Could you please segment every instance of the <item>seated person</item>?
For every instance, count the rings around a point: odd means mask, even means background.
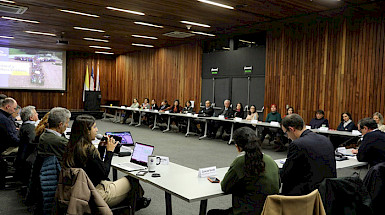
[[[210,127],[212,127],[212,133],[213,137],[215,134],[215,138],[220,138],[220,137],[225,140],[226,139],[228,138],[230,133],[231,133],[231,129],[232,123],[230,122],[218,121],[214,121]],[[225,100],[224,102],[224,106],[219,115],[222,115],[226,118],[224,119],[229,119],[234,117],[234,112],[231,107],[231,103],[230,100]],[[225,133],[226,131],[226,135]]]
[[[243,119],[245,118],[244,113],[243,107],[242,103],[237,103],[236,108],[234,111],[234,117],[238,117]]]
[[[251,105],[247,115],[246,120],[258,120],[259,116],[256,110],[256,106],[255,105]]]
[[[68,143],[68,139],[64,138],[64,133],[68,125],[71,115],[70,111],[64,108],[60,107],[56,107],[51,109],[48,118],[48,126],[40,137],[38,147],[37,146],[39,156],[44,158],[50,156],[54,155],[61,163],[62,157],[64,153]]]
[[[179,123],[180,130],[184,133],[188,132],[187,131],[188,118],[184,117],[181,119],[180,120],[180,125]],[[193,108],[190,101],[186,101],[185,106],[182,111],[183,114],[192,113],[193,113]],[[193,127],[189,129],[192,130],[194,131],[192,132],[196,132],[195,124],[193,123],[190,124],[191,127]]]
[[[166,112],[167,110],[171,113],[181,113],[182,111],[182,106],[181,108],[180,103],[178,99],[174,100],[174,101],[173,105],[165,109]],[[181,130],[181,128],[179,126],[179,121],[180,121],[179,117],[175,116],[171,116],[170,119],[170,124],[174,123],[178,128],[180,132]]]
[[[95,118],[89,115],[80,115],[75,120],[72,126],[70,139],[63,160],[64,168],[82,168],[86,173],[98,192],[108,205],[112,207],[117,205],[127,198],[138,198],[138,204],[136,209],[147,207],[150,203],[151,199],[143,197],[144,192],[137,179],[134,179],[130,177],[123,177],[116,181],[109,181],[108,176],[110,171],[111,163],[113,156],[113,151],[118,143],[113,138],[107,137],[107,141],[100,141],[98,149],[92,144],[92,140],[94,140],[98,131],[95,121]]]
[[[146,109],[144,110],[149,110],[151,106],[149,103],[149,99],[147,98],[145,98],[144,101],[140,107],[141,110]],[[149,115],[144,112],[140,112],[141,114],[142,119],[143,123],[148,125],[148,121],[147,116],[147,115]]]
[[[161,103],[161,106],[159,108],[159,112],[164,112],[171,106],[169,105],[167,100],[163,100]],[[159,123],[163,123],[167,122],[168,116],[160,115],[158,118]]]
[[[11,118],[14,123],[17,130],[19,129],[21,125],[17,122],[15,121],[19,121],[22,120],[20,116],[21,107],[18,104],[17,106],[14,113],[11,116]]]
[[[316,117],[311,120],[309,124],[311,127],[311,129],[317,129],[321,127],[329,127],[329,125],[328,120],[324,118],[324,111],[322,110],[317,110],[316,113]]]
[[[381,113],[377,112],[376,112],[373,114],[373,118],[376,122],[378,126],[378,129],[382,131],[383,132],[385,132],[385,125],[383,125],[384,121],[384,119]]]
[[[158,110],[158,105],[157,107],[156,100],[154,99],[151,100],[150,110],[155,111],[153,110]],[[149,114],[148,119],[149,126],[151,129],[154,125],[153,126],[154,120],[154,114]]]
[[[243,127],[236,130],[234,134],[234,138],[235,146],[239,154],[232,163],[228,171],[221,182],[221,187],[224,193],[228,194],[232,194],[232,207],[225,210],[210,210],[207,215],[228,215],[232,214],[236,215],[241,214],[261,214],[265,200],[268,195],[278,194],[280,185],[279,172],[277,165],[269,155],[262,153],[259,147],[260,141],[255,135],[255,131],[247,127]]]
[[[193,113],[193,107],[191,106],[191,102],[190,101],[186,101],[185,106],[182,111],[182,113],[186,114],[187,113]]]
[[[135,114],[136,113],[138,112],[135,111],[127,110],[126,109],[125,114],[123,121],[123,124],[125,124],[127,119],[129,118],[131,114],[134,114],[134,115],[134,119],[136,115]],[[131,104],[130,108],[139,108],[139,103],[137,99],[135,98],[134,97],[132,105]]]
[[[349,112],[345,112],[341,114],[341,122],[338,127],[337,130],[340,131],[347,131],[351,132],[351,131],[356,129],[355,123],[352,120],[351,114]]]
[[[287,110],[286,115],[282,118],[286,117],[286,116],[294,113],[294,108],[292,107],[288,107]]]
[[[285,151],[286,149],[284,146],[285,143],[282,142],[282,138],[283,134],[282,130],[279,128],[264,127],[261,139],[262,143],[268,133],[270,135],[268,136],[274,137],[274,143],[276,144],[275,149],[277,151]],[[269,113],[268,114],[266,118],[266,122],[270,123],[271,122],[276,122],[280,123],[282,119],[281,116],[277,110],[277,106],[276,104],[272,104],[271,107],[271,112]]]
[[[198,116],[205,117],[210,117],[214,115],[214,110],[212,106],[211,107],[211,102],[208,100],[206,100],[205,103],[205,107],[201,108],[202,109],[198,112]],[[205,126],[206,122],[203,120],[197,119],[199,120],[195,120],[195,124],[200,124],[200,136],[203,136],[204,134]],[[208,127],[208,133],[210,132],[209,129],[211,127]]]
[[[20,141],[15,163],[16,171],[16,178],[21,181],[23,185],[28,185],[29,177],[32,166],[27,164],[27,158],[36,150],[37,144],[35,141],[36,134],[35,131],[36,127],[36,123],[39,119],[38,118],[38,114],[34,106],[26,106],[21,111],[21,118],[23,122],[19,131],[19,135]]]
[[[352,152],[357,154],[357,160],[361,162],[368,162],[371,167],[379,163],[385,162],[385,133],[378,130],[377,124],[374,119],[370,118],[363,118],[358,123],[358,130],[362,132],[363,138],[361,144],[358,150],[353,149]]]

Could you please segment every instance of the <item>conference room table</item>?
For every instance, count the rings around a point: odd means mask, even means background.
[[[336,161],[336,169],[340,169],[354,167],[358,167],[365,166],[369,163],[365,162],[361,162],[357,160],[356,156],[345,156],[349,159],[341,161]],[[281,168],[282,168],[287,158],[283,158],[274,160],[280,169]]]
[[[206,214],[208,199],[225,195],[221,189],[220,183],[212,183],[205,177],[202,178],[198,177],[198,171],[181,165],[170,162],[168,165],[156,165],[156,173],[159,173],[161,177],[152,177],[152,173],[148,173],[143,176],[138,176],[135,174],[139,171],[133,171],[131,172],[126,170],[124,164],[130,162],[130,157],[122,157],[114,156],[112,160],[113,175],[113,179],[117,181],[117,171],[120,171],[143,182],[150,184],[164,191],[165,193],[166,215],[172,215],[172,206],[171,195],[190,203],[200,201],[200,207],[199,214],[203,215]],[[216,177],[220,180],[222,180],[229,167],[225,167],[216,169]]]

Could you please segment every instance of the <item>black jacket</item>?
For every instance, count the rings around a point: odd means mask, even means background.
[[[187,107],[188,106],[184,107],[182,112],[185,113],[193,113],[193,108],[191,106]]]
[[[214,112],[214,109],[211,107],[208,108],[204,107],[199,111],[199,115],[203,115],[208,117],[213,116]]]
[[[17,131],[14,122],[10,117],[10,114],[0,109],[0,141],[1,139],[0,148],[0,153],[4,152],[7,148],[12,146],[17,147],[20,141],[20,140],[17,134]]]
[[[311,129],[317,129],[321,127],[322,125],[326,125],[324,126],[329,127],[329,124],[327,119],[323,118],[320,119],[314,118],[310,121],[309,125],[311,126]]]
[[[373,166],[379,163],[384,162],[385,162],[385,133],[380,131],[381,130],[375,130],[364,135],[363,138],[362,142],[358,150],[357,159],[362,162],[368,162],[370,166]]]
[[[371,207],[373,211],[373,214],[378,215],[379,215],[383,214],[384,208],[383,203],[384,205],[385,199],[385,163],[380,163],[376,165],[372,167],[371,167],[364,179],[364,184],[367,190],[368,191],[372,201],[371,203]]]
[[[347,131],[351,132],[351,131],[356,129],[355,123],[352,121],[345,127],[343,126],[344,124],[344,122],[341,122],[337,128],[338,131]]]
[[[234,116],[234,112],[231,108],[230,106],[226,111],[225,107],[224,107],[219,115],[224,115],[225,118],[233,118]]]
[[[324,178],[336,178],[336,164],[333,145],[327,137],[315,133],[309,130],[305,130],[299,138],[290,143],[287,158],[282,170],[281,176],[281,180],[283,184],[282,189],[282,194],[287,195],[306,195],[313,191]]]
[[[99,146],[98,149],[100,156],[95,155],[93,158],[90,152],[85,167],[82,167],[84,171],[85,171],[95,187],[103,180],[109,180],[108,177],[110,171],[111,163],[113,155],[113,152],[109,151],[106,151],[106,147]],[[100,157],[103,157],[104,155],[104,161],[103,159],[102,161]]]
[[[157,104],[152,104],[154,105],[151,105],[150,109],[153,110],[158,110],[158,108]]]
[[[164,110],[170,107],[170,105],[166,104],[161,106],[160,106],[159,110]]]

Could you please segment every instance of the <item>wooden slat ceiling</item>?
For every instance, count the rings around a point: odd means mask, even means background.
[[[222,35],[250,33],[266,30],[266,23],[271,23],[275,21],[311,14],[327,13],[336,9],[352,7],[362,10],[372,10],[379,7],[367,7],[377,2],[370,0],[280,0],[218,0],[217,2],[233,6],[234,10],[225,9],[200,2],[196,0],[119,0],[113,1],[85,0],[81,1],[73,0],[15,0],[14,5],[25,6],[29,8],[23,15],[17,15],[0,12],[0,17],[5,16],[39,21],[39,24],[26,23],[8,20],[0,18],[0,36],[13,36],[15,39],[8,39],[0,38],[0,45],[11,47],[33,47],[37,48],[82,51],[87,52],[104,51],[100,49],[89,48],[90,45],[109,46],[115,54],[122,54],[143,49],[143,47],[131,46],[132,43],[152,44],[156,47],[163,47],[176,45],[209,38],[208,36],[195,35],[184,39],[171,38],[162,34],[174,31],[189,32],[184,24],[179,22],[184,20],[207,24],[211,26],[210,28],[192,26],[191,30],[215,34],[218,38]],[[143,16],[125,13],[106,9],[107,6],[142,12],[147,14]],[[57,9],[63,9],[94,14],[101,17],[96,18],[71,14],[62,12]],[[27,30],[54,33],[57,37],[33,35],[23,32]],[[91,32],[73,29],[74,26],[101,29],[106,33]],[[136,25],[134,21],[146,22],[164,26],[164,28],[158,28]],[[86,37],[108,39],[109,43],[87,41],[82,39]],[[62,46],[55,44],[64,31],[64,40],[69,41],[69,45]],[[131,37],[132,34],[151,36],[157,37],[157,40],[144,39]],[[13,4],[5,3],[0,0],[1,4]]]

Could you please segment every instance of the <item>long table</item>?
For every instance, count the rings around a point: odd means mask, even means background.
[[[338,161],[336,161],[336,169],[340,169],[344,168],[353,167],[366,166],[367,164],[367,162],[359,162],[356,157],[357,156],[347,156],[348,160]],[[281,158],[283,159],[277,159],[273,161],[275,161],[279,168],[282,168],[284,163],[286,160],[286,158]]]
[[[212,183],[207,180],[207,178],[198,178],[198,171],[187,167],[170,162],[168,165],[158,165],[156,168],[156,173],[160,173],[161,177],[151,177],[152,173],[148,173],[144,176],[136,176],[137,171],[129,172],[124,167],[124,163],[130,162],[130,157],[120,157],[114,156],[112,160],[113,176],[115,181],[117,178],[117,171],[120,171],[143,182],[150,184],[164,191],[165,193],[166,215],[172,215],[172,207],[171,194],[181,199],[190,203],[200,201],[200,209],[199,214],[203,215],[206,214],[208,199],[225,195],[222,191],[219,183]],[[217,169],[217,178],[222,180],[229,167]]]

